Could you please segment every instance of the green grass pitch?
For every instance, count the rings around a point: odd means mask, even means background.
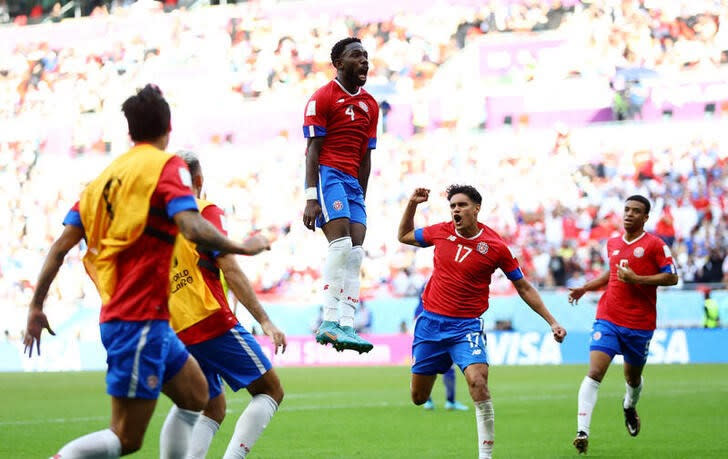
[[[477,458],[473,408],[468,412],[448,412],[443,409],[444,395],[442,384],[437,381],[433,395],[437,408],[429,413],[409,401],[409,369],[405,367],[354,368],[284,368],[278,370],[287,394],[282,406],[249,457],[266,458]],[[643,422],[641,435],[633,439],[625,431],[621,406],[624,385],[621,366],[613,365],[602,385],[592,423],[589,457],[680,458],[728,457],[728,365],[648,365],[645,372],[645,388],[638,408]],[[53,454],[68,440],[108,426],[109,400],[104,391],[103,373],[46,373],[24,374],[0,373],[0,458],[45,458]],[[499,458],[541,458],[577,456],[571,442],[575,434],[576,395],[587,366],[493,367],[489,377],[496,415],[496,439],[494,455]],[[235,394],[229,392],[228,417],[215,438],[208,458],[221,457],[238,416],[250,398],[245,391]],[[151,423],[143,449],[133,457],[158,458],[158,434],[170,403],[162,397]],[[462,374],[457,377],[458,400],[470,404]]]

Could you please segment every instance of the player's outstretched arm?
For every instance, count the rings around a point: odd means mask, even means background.
[[[519,295],[529,306],[532,310],[540,315],[550,326],[555,340],[559,343],[563,341],[566,336],[567,332],[556,320],[551,314],[543,302],[538,292],[526,279],[523,277],[513,282],[513,283]]]
[[[598,290],[603,287],[607,285],[609,278],[609,272],[608,268],[605,272],[595,279],[584,284],[583,286],[574,288],[569,288],[569,294],[568,299],[569,303],[574,305],[578,303],[578,301],[586,292],[591,291]]]
[[[51,336],[55,334],[50,327],[47,317],[43,311],[43,305],[49,289],[59,270],[68,252],[81,241],[84,235],[83,228],[69,224],[64,226],[64,230],[60,237],[53,243],[41,269],[29,308],[26,331],[24,337],[25,350],[31,358],[35,343],[38,355],[40,355],[40,337],[43,329],[47,329]]]
[[[421,246],[414,236],[414,216],[418,205],[428,200],[430,190],[425,188],[416,188],[410,198],[402,216],[398,231],[398,240],[402,243],[419,247]]]
[[[260,325],[264,333],[272,339],[275,346],[275,354],[280,346],[283,352],[285,352],[287,345],[285,334],[274,325],[258,300],[253,288],[248,279],[237,262],[234,255],[230,254],[227,254],[217,257],[218,266],[220,267],[230,288],[238,299]]]
[[[200,244],[211,250],[215,250],[225,253],[233,253],[245,255],[254,255],[270,246],[261,248],[256,245],[246,242],[241,244],[231,240],[218,231],[216,227],[201,216],[199,212],[195,211],[182,211],[175,214],[173,218],[183,236],[188,240],[196,244]]]
[[[315,224],[316,220],[322,212],[320,204],[318,200],[317,192],[319,168],[319,159],[324,140],[324,137],[315,137],[307,139],[307,145],[305,180],[305,193],[306,203],[303,215],[303,222],[306,228],[315,231]]]
[[[371,168],[371,149],[367,149],[366,153],[364,155],[360,164],[358,180],[363,191],[364,197],[366,198],[367,189]]]

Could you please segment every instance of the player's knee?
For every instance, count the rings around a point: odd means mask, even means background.
[[[411,393],[411,397],[414,404],[419,406],[420,405],[424,404],[429,398],[429,394],[419,391],[413,390]]]
[[[592,369],[590,368],[588,372],[587,376],[593,380],[599,382],[601,382],[606,372],[600,369]]]
[[[123,434],[116,433],[120,440],[122,456],[133,453],[141,449],[143,442],[143,433],[139,434],[135,433],[121,433]]]
[[[486,379],[483,377],[478,376],[472,378],[468,381],[469,391],[474,401],[475,400],[485,400],[490,399],[490,394]]]

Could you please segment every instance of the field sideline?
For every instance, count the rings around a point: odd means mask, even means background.
[[[358,368],[285,368],[278,370],[287,394],[283,405],[249,457],[254,458],[477,458],[474,412],[445,412],[443,386],[438,380],[433,396],[438,408],[429,413],[409,402],[409,367],[362,367]],[[592,424],[589,457],[693,458],[728,457],[728,365],[653,365],[646,368],[644,393],[638,408],[644,424],[638,438],[630,438],[624,428],[620,403],[624,388],[620,365],[611,368],[601,388]],[[102,373],[0,373],[0,458],[47,458],[69,439],[108,426],[109,404]],[[576,394],[587,367],[583,366],[493,367],[490,380],[496,415],[495,458],[575,457],[571,442],[575,433]],[[238,416],[249,399],[248,393],[229,394],[228,417],[216,437],[208,457],[221,457]],[[132,457],[158,458],[158,433],[170,404],[163,396],[151,422],[143,450]],[[458,374],[458,399],[470,405],[463,378]]]

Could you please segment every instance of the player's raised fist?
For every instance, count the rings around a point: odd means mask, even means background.
[[[266,237],[261,234],[257,234],[245,240],[243,243],[247,251],[246,255],[255,255],[265,250],[270,250],[270,241]]]
[[[563,341],[567,334],[566,330],[559,324],[558,323],[554,323],[551,327],[554,339],[559,343],[563,342]]]
[[[425,188],[416,188],[413,193],[410,199],[413,202],[419,204],[427,201],[429,197],[429,194],[430,190]]]

